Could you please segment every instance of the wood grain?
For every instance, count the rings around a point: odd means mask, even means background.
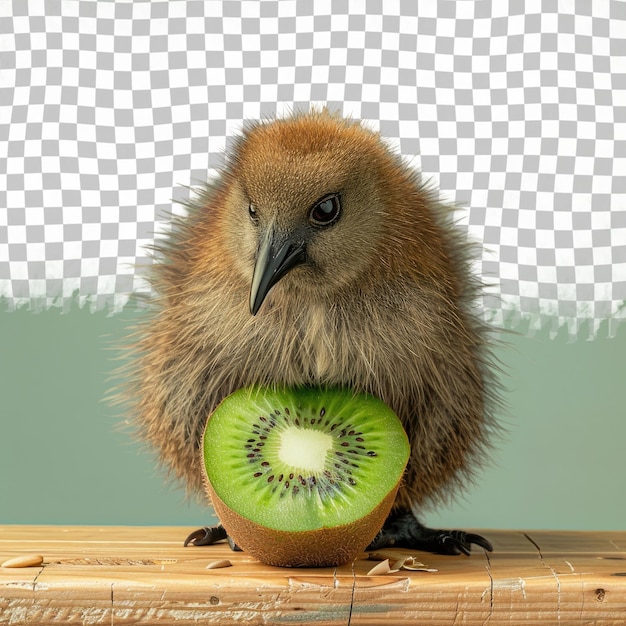
[[[174,527],[100,527],[0,526],[0,561],[27,554],[43,554],[45,562],[40,567],[0,568],[0,624],[107,624],[265,624],[380,625],[404,623],[423,625],[573,624],[626,625],[626,532],[602,532],[478,531],[494,542],[494,553],[475,552],[471,557],[447,557],[395,549],[397,555],[410,553],[437,572],[400,572],[368,577],[373,563],[364,556],[340,568],[292,569],[265,566],[243,553],[232,553],[227,545],[182,548],[183,538],[193,529]],[[209,563],[227,558],[233,566],[207,570]]]

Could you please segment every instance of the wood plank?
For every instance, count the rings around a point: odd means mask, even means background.
[[[626,623],[626,532],[478,531],[494,542],[495,553],[475,552],[470,558],[441,556],[395,549],[390,554],[413,554],[437,572],[404,571],[376,576],[367,575],[374,563],[363,555],[352,563],[338,568],[298,569],[266,567],[244,553],[232,553],[226,545],[182,548],[182,541],[191,529],[175,527],[98,527],[0,526],[0,563],[14,556],[36,553],[44,556],[43,566],[18,569],[0,568],[0,624],[183,624],[265,624],[382,625],[402,622],[422,625],[475,624],[569,624],[622,625]],[[228,558],[233,566],[221,569],[206,569],[208,562]]]

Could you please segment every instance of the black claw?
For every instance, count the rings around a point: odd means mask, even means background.
[[[202,546],[211,545],[220,541],[226,539],[232,551],[242,551],[241,549],[227,533],[223,526],[220,524],[212,527],[203,527],[192,532],[186,539],[184,543],[184,548],[189,545],[198,546]]]
[[[227,540],[230,547],[232,551],[242,551],[242,550],[234,541],[231,536],[227,536]]]
[[[221,540],[229,538],[226,531],[222,525],[216,525],[218,526],[207,527],[203,527],[194,531],[185,539],[184,546],[187,547],[188,545],[199,546],[211,545]]]
[[[443,549],[442,552],[449,554],[457,554],[462,553],[468,556],[470,555],[472,543],[490,552],[493,551],[493,546],[489,541],[480,535],[457,530],[452,531],[441,531],[439,537]]]
[[[470,555],[472,543],[490,552],[493,550],[492,544],[486,539],[479,535],[458,530],[436,530],[425,527],[416,519],[412,513],[406,511],[392,514],[387,520],[382,529],[367,549],[374,550],[392,546],[416,549],[442,554],[455,555],[461,554]]]
[[[475,544],[480,547],[489,552],[493,552],[493,546],[490,541],[480,535],[471,533],[466,535],[466,541],[471,544]]]

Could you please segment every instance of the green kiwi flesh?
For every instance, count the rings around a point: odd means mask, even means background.
[[[391,507],[410,453],[409,443],[401,423],[392,410],[379,399],[345,389],[301,387],[295,388],[273,388],[251,387],[234,392],[218,406],[208,420],[204,434],[203,457],[209,496],[224,527],[241,548],[268,564],[313,566],[336,565],[347,562],[367,546],[380,529]]]

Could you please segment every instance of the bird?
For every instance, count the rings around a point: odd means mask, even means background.
[[[324,108],[246,123],[216,177],[191,191],[184,216],[174,217],[170,233],[154,243],[148,312],[130,334],[124,393],[132,427],[173,478],[184,483],[189,495],[204,493],[200,448],[206,418],[227,395],[246,386],[344,386],[379,397],[399,416],[412,446],[409,461],[389,517],[369,548],[401,546],[445,554],[469,554],[473,545],[492,551],[490,540],[469,531],[430,529],[420,521],[423,509],[450,501],[474,479],[487,460],[499,427],[495,415],[500,402],[490,330],[475,306],[483,284],[473,271],[474,246],[455,222],[455,208],[441,201],[435,188],[376,132],[363,122]],[[229,538],[220,524],[193,532],[184,544],[201,545]]]

